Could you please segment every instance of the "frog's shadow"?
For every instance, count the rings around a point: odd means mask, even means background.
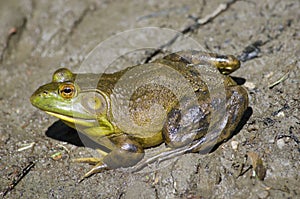
[[[60,120],[54,122],[47,130],[45,133],[47,137],[49,137],[53,139],[65,142],[81,147],[86,146],[86,143],[88,143],[88,147],[93,148],[99,148],[99,144],[98,144],[89,138],[85,135],[70,127],[65,124]]]
[[[238,85],[243,85],[246,81],[246,79],[240,77],[230,76]]]

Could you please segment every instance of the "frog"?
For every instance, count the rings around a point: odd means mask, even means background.
[[[194,50],[186,50],[168,54],[149,63],[131,66],[113,73],[89,74],[72,73],[68,68],[61,68],[53,73],[52,82],[43,85],[36,90],[30,98],[32,105],[61,120],[67,125],[80,131],[100,146],[96,150],[101,154],[101,158],[96,157],[78,158],[74,161],[92,164],[94,166],[81,179],[87,178],[94,174],[107,170],[133,167],[143,160],[146,149],[165,144],[166,151],[161,152],[154,160],[171,154],[176,155],[188,152],[195,153],[209,153],[211,149],[229,139],[241,121],[249,103],[247,91],[242,85],[238,85],[229,74],[240,68],[240,62],[234,55],[222,55],[214,53]],[[206,84],[200,69],[204,67],[212,67],[212,76],[218,77],[219,84],[223,88],[223,92],[216,92],[211,96],[213,87]],[[218,115],[222,119],[218,122],[214,122],[213,110],[219,108],[213,106],[219,101],[223,102],[223,112]],[[89,80],[95,83],[89,84]]]

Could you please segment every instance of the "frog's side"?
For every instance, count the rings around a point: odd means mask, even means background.
[[[105,169],[133,166],[143,158],[145,148],[152,147],[164,142],[171,148],[180,148],[190,143],[201,142],[199,146],[193,148],[192,152],[206,151],[212,148],[214,144],[219,143],[229,138],[241,119],[248,105],[248,96],[246,90],[235,83],[227,74],[239,68],[239,61],[232,56],[224,56],[196,51],[184,51],[168,55],[149,64],[134,66],[112,74],[103,74],[99,75],[91,74],[77,75],[72,73],[67,69],[59,69],[53,75],[53,81],[39,88],[31,97],[32,104],[42,110],[61,119],[69,126],[78,128],[92,139],[107,149],[102,159],[88,158],[79,159],[80,162],[86,162],[95,164],[92,170],[87,173],[85,177]],[[216,73],[224,84],[225,107],[226,111],[220,124],[214,124],[222,126],[221,132],[213,132],[207,136],[209,125],[213,120],[211,116],[212,109],[210,91],[206,84],[202,79],[199,68],[210,64],[218,68],[222,75]],[[89,79],[97,79],[97,87],[88,83]],[[214,101],[222,101],[222,95],[214,95]]]

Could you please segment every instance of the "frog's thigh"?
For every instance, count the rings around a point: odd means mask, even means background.
[[[203,125],[203,121],[205,121],[205,114],[201,112],[200,108],[197,106],[190,106],[192,107],[187,107],[183,110],[181,109],[173,108],[168,114],[168,116],[162,131],[165,143],[170,147],[176,148],[192,143],[193,140],[201,138],[205,132],[204,128],[200,127],[200,125]]]
[[[129,167],[134,165],[141,160],[144,156],[144,152],[143,148],[139,143],[132,139],[131,139],[126,135],[116,137],[111,139],[115,144],[116,142],[116,147],[109,153],[103,158],[103,162],[111,169],[123,167]]]
[[[224,141],[224,140],[229,138],[238,125],[242,118],[248,106],[248,96],[247,92],[242,86],[236,85],[232,85],[227,88],[227,96],[229,96],[229,98],[226,103],[228,103],[226,105],[227,123],[224,129],[218,139],[218,142]]]

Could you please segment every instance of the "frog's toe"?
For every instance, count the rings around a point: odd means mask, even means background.
[[[90,170],[86,173],[85,174],[79,181],[79,183],[83,181],[85,179],[89,177],[94,174],[102,172],[104,170],[108,169],[107,165],[102,162],[98,162],[98,164],[97,164]]]
[[[100,158],[91,157],[85,158],[77,158],[73,159],[73,162],[82,163],[87,163],[93,165],[97,165],[98,163],[102,163],[103,159],[104,158],[101,158],[107,155],[107,153],[99,149],[96,149],[96,150],[102,157]]]
[[[73,159],[74,162],[81,163],[86,163],[94,165],[96,165],[100,163],[102,163],[102,159],[100,158],[88,157],[90,158],[79,158]]]

